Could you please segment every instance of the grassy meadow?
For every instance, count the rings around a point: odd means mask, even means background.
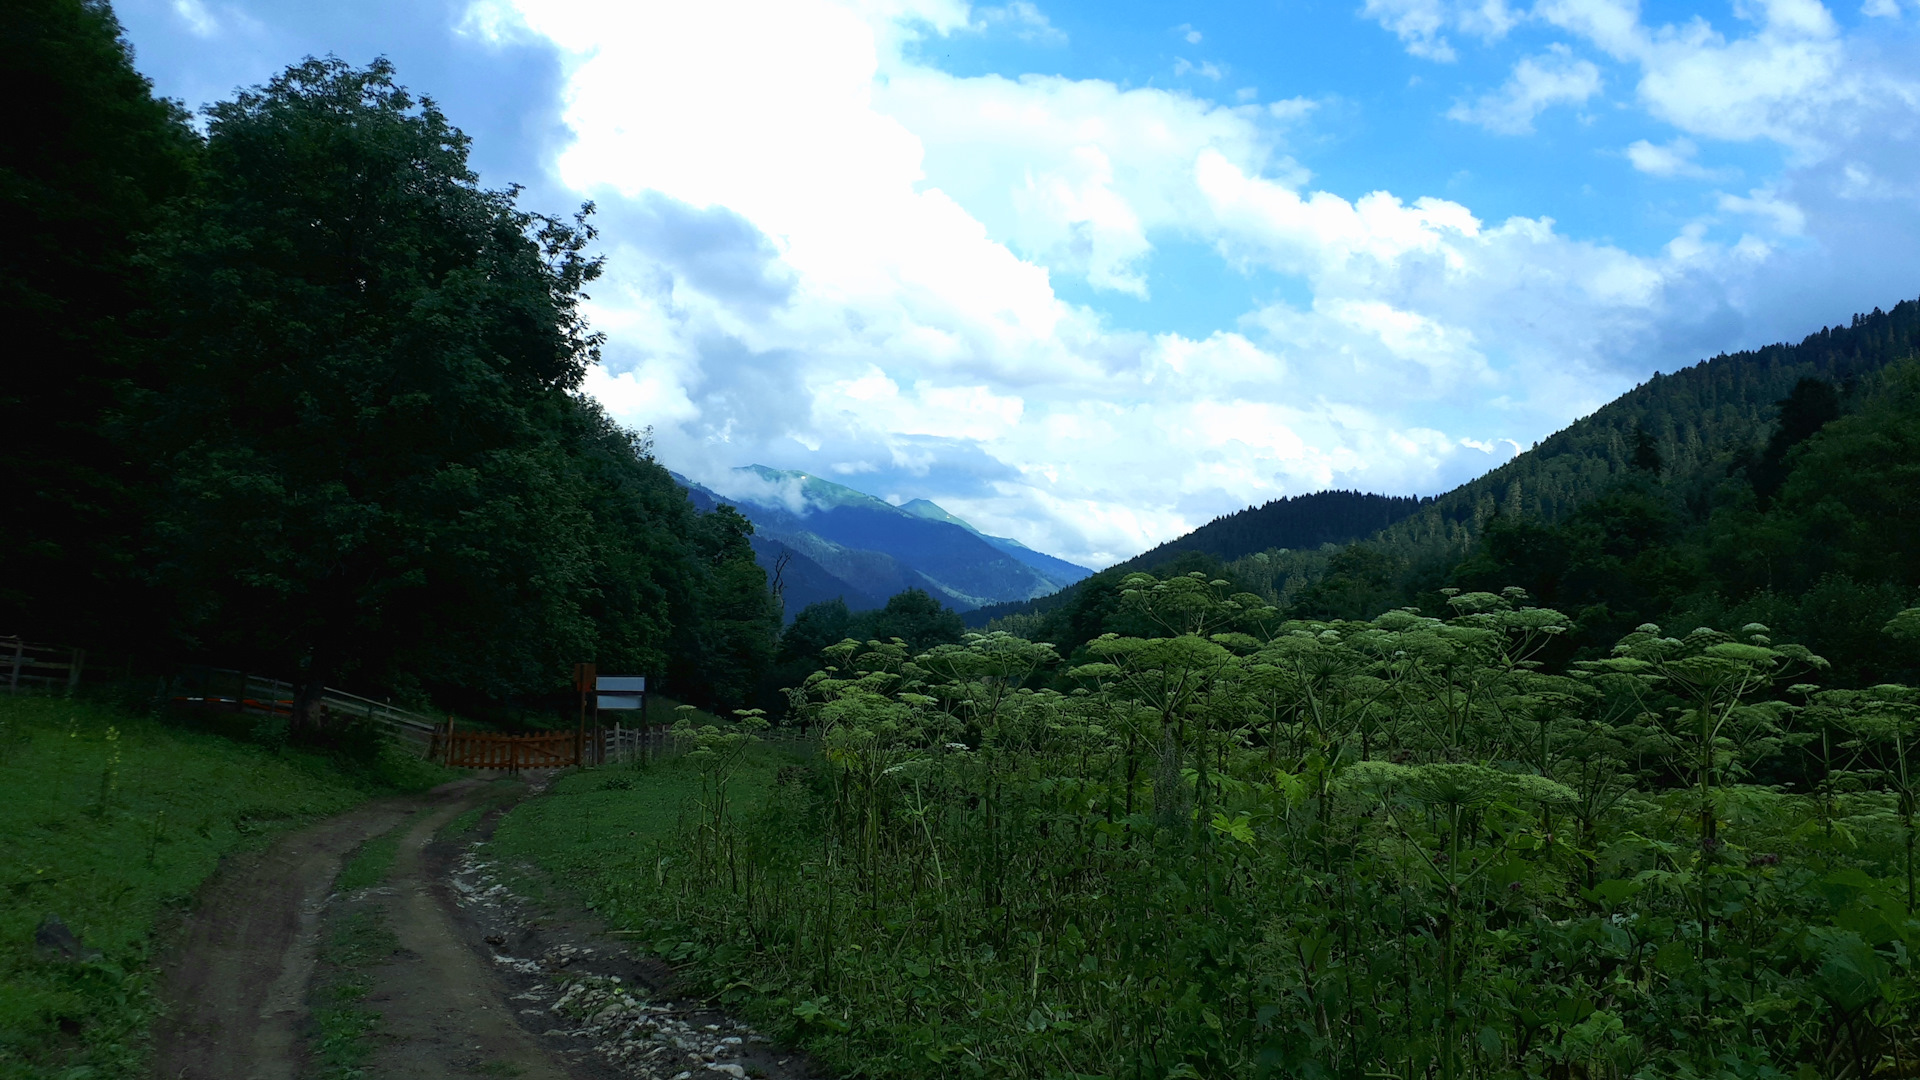
[[[386,752],[357,764],[333,756],[243,741],[207,730],[199,717],[166,722],[112,704],[23,695],[0,701],[0,849],[0,1077],[98,1078],[139,1075],[144,1069],[146,1031],[155,1014],[155,959],[165,944],[168,920],[184,911],[223,857],[264,845],[279,834],[348,808],[379,792],[425,788],[446,778],[443,770]],[[78,962],[44,955],[35,945],[36,929],[48,915],[62,920],[89,952]]]

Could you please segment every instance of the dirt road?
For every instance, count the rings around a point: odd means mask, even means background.
[[[360,1003],[373,1014],[360,1067],[368,1077],[518,1076],[528,1080],[745,1077],[798,1080],[812,1075],[804,1058],[782,1052],[749,1029],[699,1003],[673,997],[671,971],[657,961],[629,955],[586,913],[524,903],[503,884],[483,851],[492,818],[456,840],[435,840],[445,825],[472,809],[501,801],[502,790],[476,778],[452,783],[419,798],[382,800],[285,837],[264,852],[224,867],[203,892],[162,982],[170,1012],[156,1028],[156,1076],[172,1080],[289,1080],[319,1074],[323,1064],[309,1051],[314,1032],[309,1013],[322,941],[344,919],[373,917],[390,932],[395,946],[363,974],[368,984]],[[333,887],[345,860],[361,843],[402,828],[391,869],[382,883],[347,896]]]
[[[156,1076],[189,1080],[290,1080],[297,1075],[298,1048],[323,908],[345,858],[367,840],[393,829],[421,804],[413,799],[386,799],[282,838],[263,853],[225,865],[202,893],[162,985],[163,1000],[171,1006],[156,1030]],[[461,784],[433,792],[431,798],[461,799]]]

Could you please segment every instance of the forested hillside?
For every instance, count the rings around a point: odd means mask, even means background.
[[[1314,550],[1328,544],[1341,544],[1368,537],[1414,513],[1430,500],[1347,491],[1325,491],[1278,499],[1213,519],[1195,530],[1101,571],[1103,581],[1115,581],[1130,572],[1160,572],[1180,561],[1183,555],[1196,554],[1224,562],[1274,548]],[[1076,590],[1072,586],[1049,596],[986,606],[967,615],[968,625],[980,627],[995,619],[1053,611],[1069,600]]]
[[[1822,328],[1795,345],[1782,343],[1705,360],[1671,374],[1658,375],[1495,470],[1441,496],[1382,534],[1387,545],[1411,552],[1433,544],[1462,549],[1496,513],[1552,523],[1575,510],[1652,455],[1658,458],[1663,476],[1691,500],[1704,499],[1727,473],[1753,465],[1775,429],[1780,404],[1802,379],[1816,379],[1843,390],[1920,349],[1920,301],[1904,301],[1889,311],[1854,316],[1850,325]]]
[[[467,164],[468,141],[429,100],[401,88],[390,65],[311,59],[206,111],[201,131],[138,76],[107,5],[24,0],[0,14],[0,67],[13,101],[33,117],[0,138],[0,197],[13,216],[0,267],[0,317],[11,335],[9,377],[0,387],[0,456],[10,487],[1,535],[0,628],[164,665],[188,658],[483,710],[533,702],[564,686],[574,661],[664,676],[675,692],[724,705],[745,702],[770,657],[777,623],[744,519],[729,512],[698,514],[640,437],[615,425],[579,387],[600,346],[577,306],[600,269],[589,212],[554,217],[520,207],[515,190],[484,189]]]
[[[1783,620],[1815,644],[1848,642],[1847,654],[1884,667],[1886,643],[1856,627],[1883,620],[1920,586],[1920,578],[1866,552],[1911,546],[1866,526],[1909,530],[1916,520],[1899,493],[1908,489],[1901,416],[1910,415],[1898,363],[1920,351],[1920,302],[1907,301],[1787,344],[1717,357],[1650,380],[1490,473],[1436,498],[1362,503],[1397,518],[1377,531],[1333,535],[1317,546],[1297,542],[1297,530],[1263,533],[1287,520],[1263,507],[1232,515],[1049,597],[967,613],[969,624],[1010,630],[1072,650],[1111,628],[1123,574],[1138,569],[1223,576],[1295,615],[1365,619],[1399,605],[1435,606],[1440,587],[1495,588],[1518,583],[1579,617],[1576,630],[1558,649],[1600,648],[1642,621],[1697,618],[1709,622],[1736,609],[1768,622]],[[1839,477],[1838,435],[1879,446],[1884,456],[1853,452]],[[1813,525],[1838,513],[1854,525]],[[1821,430],[1845,414],[1831,439]],[[1310,496],[1290,502],[1303,508],[1319,505]]]

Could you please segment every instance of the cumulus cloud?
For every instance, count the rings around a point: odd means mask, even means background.
[[[998,7],[986,6],[975,8],[972,14],[971,28],[983,32],[1008,31],[1019,40],[1032,44],[1051,46],[1065,46],[1068,42],[1068,35],[1052,25],[1047,16],[1029,0],[1014,0],[1014,2]]]
[[[1754,189],[1746,197],[1721,193],[1718,200],[1719,208],[1730,213],[1760,218],[1772,227],[1775,232],[1789,236],[1796,236],[1804,233],[1807,216],[1801,208],[1770,190]]]
[[[1639,67],[1638,99],[1653,116],[1695,136],[1737,141],[1767,139],[1806,155],[1818,154],[1834,140],[1852,134],[1873,113],[1887,108],[1910,109],[1920,98],[1920,82],[1894,68],[1879,66],[1869,52],[1848,41],[1826,7],[1816,0],[1764,0],[1735,10],[1757,28],[1744,36],[1730,36],[1700,18],[1681,25],[1646,26],[1632,0],[1542,0],[1536,12],[1542,20],[1582,37],[1617,60]]]
[[[1630,144],[1625,151],[1628,160],[1637,171],[1661,178],[1680,177],[1695,179],[1715,179],[1732,175],[1731,171],[1707,168],[1696,161],[1699,149],[1692,139],[1678,137],[1662,145],[1643,139]]]
[[[1502,88],[1470,102],[1457,103],[1448,113],[1449,118],[1478,125],[1497,133],[1514,135],[1531,133],[1537,115],[1558,104],[1582,105],[1602,90],[1602,78],[1598,67],[1590,61],[1575,58],[1565,45],[1553,45],[1547,53],[1521,59]]]
[[[1092,565],[1106,564],[1250,502],[1332,486],[1429,492],[1466,478],[1644,376],[1647,351],[1725,340],[1726,276],[1753,260],[1702,235],[1648,257],[1565,236],[1545,217],[1484,221],[1464,204],[1426,195],[1321,190],[1288,147],[1313,102],[1224,105],[1185,93],[1056,76],[955,76],[912,60],[915,35],[974,32],[979,11],[935,0],[719,0],[697,5],[528,1],[496,32],[540,35],[563,50],[570,143],[557,163],[562,181],[601,204],[609,267],[588,312],[612,342],[587,388],[628,424],[653,424],[662,459],[701,480],[718,480],[749,461],[853,478],[878,496],[929,496],[989,530]],[[1231,264],[1298,280],[1308,301],[1268,304],[1207,335],[1135,333],[1055,292],[1064,277],[1119,295],[1150,296],[1156,251],[1170,240],[1210,247]]]
[[[1523,18],[1503,0],[1365,0],[1362,13],[1396,34],[1404,43],[1410,54],[1438,62],[1451,63],[1459,58],[1444,32],[1451,29],[1489,42],[1505,36]]]

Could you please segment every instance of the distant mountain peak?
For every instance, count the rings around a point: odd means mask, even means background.
[[[931,501],[917,498],[899,505],[809,473],[754,464],[733,469],[715,490],[675,475],[704,510],[725,501],[734,505],[755,525],[754,549],[763,566],[780,569],[790,616],[810,602],[839,596],[855,607],[876,607],[903,588],[922,588],[959,609],[1047,594],[1089,575],[1090,570],[1031,549],[1011,539],[990,536]]]
[[[918,517],[954,524],[976,534],[981,532],[974,526],[927,499],[916,498],[899,505],[898,509]]]
[[[757,493],[751,487],[727,494],[732,497],[771,506],[779,505],[800,513],[844,507],[858,507],[899,511],[896,507],[882,499],[815,475],[795,470],[782,470],[756,464],[735,468],[734,474],[746,474],[766,483],[769,490]]]

